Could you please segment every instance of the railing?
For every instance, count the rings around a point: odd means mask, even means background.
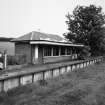
[[[49,68],[46,70],[42,70],[35,72],[37,71],[33,71],[21,74],[12,75],[2,78],[0,78],[0,92],[3,91],[7,91],[13,88],[28,84],[41,80],[46,80],[50,78],[53,78],[60,75],[64,74],[68,72],[70,72],[77,69],[87,67],[89,65],[93,65],[94,63],[101,62],[103,61],[103,57],[96,57],[98,58],[94,58],[86,60],[81,61],[71,64],[64,65],[59,67],[50,68],[49,70]]]

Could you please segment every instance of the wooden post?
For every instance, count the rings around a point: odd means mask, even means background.
[[[71,66],[71,72],[73,69],[71,64]]]
[[[17,82],[19,82],[19,86],[21,86],[21,76],[18,77],[19,81]]]
[[[52,79],[53,77],[53,68],[51,71]]]
[[[65,66],[65,72],[67,72],[67,66]]]
[[[43,71],[42,74],[42,80],[45,80],[45,71]]]
[[[59,66],[59,76],[61,73],[61,68]]]
[[[32,75],[32,84],[34,81],[34,72]]]
[[[1,85],[1,91],[4,91],[4,79],[1,83],[2,87]]]
[[[3,64],[4,62],[3,66],[4,64],[4,69],[6,69],[7,65],[7,51],[5,49],[4,54],[4,61]]]

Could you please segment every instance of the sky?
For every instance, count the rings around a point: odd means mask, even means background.
[[[103,9],[104,14],[105,12],[105,0],[0,0],[0,37],[18,37],[23,35],[32,31],[37,31],[52,34],[63,35],[63,33],[67,32],[67,26],[65,22],[67,20],[65,16],[68,12],[71,14],[72,14],[72,12],[77,5],[88,5],[93,4],[97,6],[101,6]]]

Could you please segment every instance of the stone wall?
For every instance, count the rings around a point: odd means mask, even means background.
[[[8,76],[10,77],[0,78],[0,93],[1,91],[5,91],[5,92],[13,88],[24,85],[28,84],[41,80],[45,80],[51,78],[53,78],[62,74],[64,74],[72,71],[77,69],[87,67],[89,65],[93,65],[95,63],[103,61],[103,57],[100,57],[96,58],[88,60],[81,61],[77,63],[75,63],[68,65],[57,67],[50,69],[48,67],[48,70],[44,70],[36,72],[35,71],[26,73],[26,74],[18,74],[16,75],[17,76],[13,75]]]

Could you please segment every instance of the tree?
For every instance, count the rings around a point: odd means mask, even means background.
[[[65,38],[66,38],[75,43],[80,43],[90,47],[91,51],[90,49],[92,55],[98,55],[102,53],[104,50],[105,52],[105,26],[104,28],[105,22],[105,16],[103,12],[102,13],[102,8],[100,7],[96,7],[95,5],[92,5],[88,6],[77,6],[74,10],[72,15],[71,16],[68,12],[67,16],[66,14],[67,20],[66,22],[68,26],[68,30],[69,32],[64,34]]]

